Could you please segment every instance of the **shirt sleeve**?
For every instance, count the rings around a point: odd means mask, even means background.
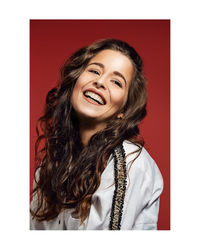
[[[64,218],[64,212],[61,212],[57,217],[49,221],[37,221],[30,213],[30,220],[29,224],[30,226],[30,230],[63,230],[65,229]],[[38,198],[37,193],[34,193],[32,200],[30,204],[30,208],[35,212],[37,208],[38,204]],[[36,186],[35,178],[38,181],[39,179],[39,168],[35,173],[35,177],[34,181],[33,182],[33,190]]]
[[[143,195],[148,194],[144,198],[147,202],[141,206],[141,209],[136,218],[132,229],[135,230],[157,230],[157,225],[159,212],[160,196],[163,190],[163,179],[161,174],[155,162],[152,159],[151,165],[144,175],[144,190]]]
[[[127,191],[125,196],[123,216],[122,223],[122,229],[139,230],[156,230],[157,226],[159,211],[160,196],[163,190],[163,179],[159,169],[155,162],[144,148],[143,148],[138,158],[134,161],[133,165],[129,163],[135,158],[134,154],[127,157],[128,173],[128,180]],[[132,151],[126,145],[126,147],[127,154]]]
[[[55,219],[48,221],[40,221],[42,222],[37,221],[30,213],[30,230],[64,230],[65,227],[64,222],[64,214],[62,211]],[[34,211],[36,210],[38,203],[38,198],[37,193],[35,193],[32,198],[31,205],[30,203],[30,208]],[[36,179],[40,178],[39,177],[39,172],[36,172]],[[36,185],[35,181],[34,180],[33,187],[34,189]]]
[[[157,224],[159,212],[160,195],[161,195],[163,188],[163,180],[159,172],[155,171],[157,172],[155,178],[154,176],[153,188],[151,196],[149,200],[146,205],[142,208],[140,212],[136,218],[135,222],[133,226],[133,230],[156,230],[157,228]],[[156,168],[158,167],[156,166],[155,166]]]

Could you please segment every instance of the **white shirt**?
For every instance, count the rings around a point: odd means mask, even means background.
[[[144,148],[143,148],[138,158],[131,165],[131,161],[135,159],[137,153],[129,155],[126,159],[127,171],[128,172],[126,193],[125,195],[121,225],[121,230],[156,230],[157,228],[158,215],[159,211],[159,204],[160,196],[163,190],[163,178],[155,162]],[[50,221],[37,222],[36,220],[31,218],[30,225],[30,229],[35,230],[109,230],[110,216],[115,186],[114,183],[114,159],[111,157],[108,162],[108,164],[102,174],[100,185],[92,197],[92,201],[89,216],[81,226],[79,219],[73,217],[69,209],[62,212],[54,219]],[[138,149],[134,144],[126,140],[123,144],[126,156]],[[34,202],[38,199],[34,196],[31,205],[32,209],[34,206]]]

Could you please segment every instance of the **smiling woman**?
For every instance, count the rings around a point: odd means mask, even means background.
[[[105,39],[83,48],[74,53],[66,62],[61,71],[61,76],[57,86],[47,94],[45,114],[39,119],[40,128],[42,132],[38,137],[36,144],[35,162],[37,167],[35,173],[35,180],[31,205],[31,229],[85,230],[90,229],[106,230],[133,229],[156,229],[159,209],[159,199],[163,189],[163,180],[157,165],[144,148],[144,142],[139,133],[138,124],[146,116],[146,104],[147,100],[146,83],[142,71],[142,60],[134,49],[126,43],[118,40],[110,39]],[[44,146],[41,148],[42,141]]]

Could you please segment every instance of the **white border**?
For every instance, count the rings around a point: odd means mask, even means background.
[[[1,96],[0,100],[1,106],[1,131],[3,138],[1,136],[1,213],[1,243],[6,249],[21,248],[25,247],[29,249],[56,249],[72,247],[82,249],[100,249],[104,247],[118,249],[132,248],[137,249],[166,249],[186,247],[196,249],[199,231],[199,213],[200,209],[199,196],[199,133],[200,124],[199,119],[199,57],[199,8],[196,1],[192,0],[188,3],[184,1],[161,1],[113,1],[73,1],[69,3],[69,1],[22,1],[8,1],[0,4],[1,32],[1,66]],[[134,231],[120,232],[88,232],[53,232],[29,231],[29,217],[27,212],[29,197],[29,182],[28,178],[29,174],[29,72],[29,19],[55,19],[99,19],[171,19],[171,130],[171,216],[172,231],[146,232]]]

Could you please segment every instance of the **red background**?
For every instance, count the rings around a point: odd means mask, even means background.
[[[147,115],[141,124],[141,133],[144,137],[146,143],[145,147],[156,162],[159,167],[164,179],[164,190],[161,196],[158,229],[163,230],[170,230],[170,21],[168,20],[31,20],[30,23],[30,190],[32,190],[32,185],[34,169],[34,144],[36,136],[35,129],[36,121],[42,113],[46,95],[49,90],[54,87],[58,78],[58,72],[64,60],[76,50],[97,40],[104,38],[114,38],[124,40],[134,47],[143,59],[144,65],[144,72],[148,82],[148,98]]]

